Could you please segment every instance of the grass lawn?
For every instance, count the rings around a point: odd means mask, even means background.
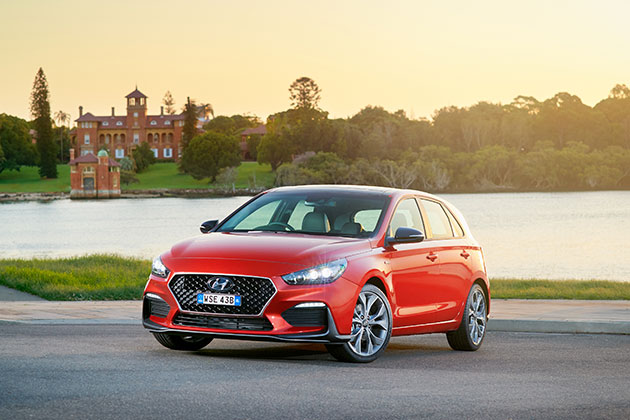
[[[17,193],[23,192],[28,193],[51,192],[70,192],[70,167],[67,165],[57,165],[58,179],[41,179],[38,172],[39,168],[35,166],[22,166],[19,171],[3,171],[0,175],[0,192]]]
[[[157,163],[151,166],[144,172],[136,175],[140,182],[128,185],[128,186],[123,185],[123,190],[148,189],[157,189],[161,188],[174,189],[196,189],[217,187],[217,185],[208,183],[208,179],[202,180],[195,180],[191,176],[179,173],[177,168],[177,164],[172,162],[166,163]],[[243,162],[237,168],[237,178],[235,184],[235,188],[246,188],[250,187],[249,179],[255,175],[256,179],[256,186],[262,186],[269,187],[273,185],[275,177],[271,170],[270,165],[261,165],[256,162]],[[253,181],[251,185],[253,188]]]
[[[151,261],[108,255],[92,255],[88,256],[60,259],[0,260],[0,284],[52,300],[117,300],[140,299],[150,271]],[[490,281],[492,298],[549,299],[620,300],[630,300],[630,282],[622,282],[591,280],[568,280],[564,281],[534,280],[495,279]]]
[[[20,171],[3,171],[0,175],[0,193],[9,193],[70,192],[70,169],[68,165],[57,165],[59,178],[48,180],[40,179],[38,172],[38,167],[21,167]],[[207,179],[198,181],[189,176],[178,172],[176,163],[169,162],[167,163],[157,163],[151,166],[144,172],[137,175],[140,182],[122,186],[122,191],[133,190],[156,189],[193,189],[216,188],[216,184],[209,184]],[[275,177],[271,170],[270,165],[261,165],[256,162],[242,162],[237,169],[237,176],[235,184],[236,189],[253,187],[253,178],[255,176],[257,187],[272,187]]]
[[[51,300],[119,300],[140,299],[149,274],[151,269],[151,261],[134,259],[108,255],[93,255],[89,256],[59,259],[0,260],[0,284]]]
[[[630,282],[623,282],[596,280],[562,280],[558,281],[533,279],[491,279],[491,298],[520,299],[567,299],[590,300],[630,300]]]

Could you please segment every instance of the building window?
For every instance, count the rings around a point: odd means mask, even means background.
[[[153,154],[154,152],[154,157],[157,158],[158,158],[158,149],[156,148],[152,148]]]
[[[105,143],[108,144],[110,143],[110,136],[108,133],[105,137]]]
[[[115,157],[118,159],[124,158],[125,152],[124,154],[124,149],[116,149],[115,152]]]
[[[85,168],[84,166],[83,173],[89,174],[87,173],[94,173],[94,168],[91,166],[86,166]]]
[[[89,134],[85,134],[84,137],[84,144],[90,144],[90,136]]]
[[[133,118],[138,118],[138,112],[134,112],[133,116],[135,117]]]
[[[133,142],[136,144],[140,143],[139,142],[139,135],[138,133],[134,133],[133,138]]]
[[[117,177],[114,176],[113,179],[113,186],[115,189],[118,185],[118,181]]]
[[[154,120],[153,119],[150,123],[150,125],[157,125],[157,122]]]
[[[140,105],[144,105],[144,98],[140,98]]]
[[[135,106],[135,98],[130,98],[129,101],[129,105],[131,106]]]
[[[109,124],[109,122],[105,121],[101,124],[104,126],[108,126]]]
[[[171,125],[171,121],[170,120],[166,120],[165,123],[165,125]]]
[[[116,124],[118,126],[122,126],[123,125],[122,121],[117,121]]]
[[[167,158],[171,158],[172,156],[172,148],[165,148],[163,151],[164,157]]]

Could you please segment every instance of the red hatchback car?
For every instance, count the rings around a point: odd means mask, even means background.
[[[162,345],[175,350],[199,350],[216,338],[323,343],[334,357],[342,361],[371,362],[385,350],[391,336],[445,332],[450,346],[457,350],[477,350],[485,337],[490,298],[489,285],[481,248],[471,235],[462,215],[450,204],[432,195],[418,191],[356,186],[299,186],[273,189],[259,194],[220,222],[210,221],[201,224],[202,235],[179,243],[153,261],[152,271],[144,292],[143,323]]]

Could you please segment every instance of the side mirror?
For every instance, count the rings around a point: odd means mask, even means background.
[[[396,230],[395,237],[386,239],[386,245],[402,244],[409,243],[415,243],[422,242],[425,238],[424,233],[416,229],[405,227],[401,227]]]
[[[205,233],[209,233],[218,223],[218,220],[211,220],[209,221],[203,222],[200,227],[200,231],[205,234]]]

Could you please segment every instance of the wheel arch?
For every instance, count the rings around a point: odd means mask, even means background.
[[[485,295],[486,299],[487,314],[491,313],[490,312],[490,296],[488,287],[485,280],[482,278],[478,278],[472,283],[475,284],[479,284],[483,291]]]

